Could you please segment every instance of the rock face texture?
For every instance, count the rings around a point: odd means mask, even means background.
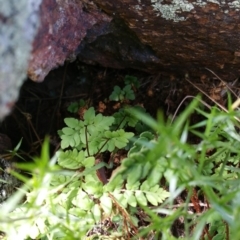
[[[239,42],[240,36],[240,2],[231,0],[222,1],[214,0],[131,0],[122,0],[118,1],[104,0],[94,0],[95,3],[110,15],[116,15],[123,19],[128,25],[131,30],[134,31],[142,43],[149,45],[154,51],[159,59],[158,66],[160,70],[169,70],[176,73],[190,72],[192,74],[198,74],[203,68],[208,67],[222,76],[230,79],[239,76],[240,71],[239,67],[240,59],[240,46]]]
[[[25,76],[28,63],[28,76],[35,81],[43,81],[49,71],[63,64],[65,60],[73,60],[77,57],[82,61],[93,64],[99,64],[106,67],[119,68],[129,67],[151,72],[166,72],[177,75],[201,76],[207,67],[215,72],[226,81],[230,81],[240,76],[240,13],[240,0],[234,0],[98,0],[21,0],[17,1],[11,0],[0,0],[0,119],[7,114],[17,97],[19,88]],[[32,54],[29,62],[29,55],[34,37]],[[38,16],[40,16],[40,28],[38,28]],[[37,14],[40,6],[40,15]],[[36,29],[38,32],[35,38]]]
[[[17,0],[19,1],[11,0],[0,0],[0,71],[0,120],[9,113],[11,108],[18,97],[19,89],[26,77],[28,62],[32,47],[32,42],[38,27],[38,11],[41,0]]]
[[[204,73],[206,67],[214,71],[227,80],[231,80],[239,76],[240,70],[239,66],[240,60],[240,46],[239,42],[240,36],[240,2],[236,0],[228,0],[224,1],[216,0],[118,0],[114,1],[108,0],[94,0],[70,1],[43,0],[42,11],[42,26],[35,40],[32,61],[29,68],[29,76],[36,81],[42,81],[49,70],[62,64],[67,57],[78,56],[83,61],[90,63],[96,63],[107,67],[120,68],[129,67],[158,72],[160,71],[181,74],[189,73],[196,76]]]

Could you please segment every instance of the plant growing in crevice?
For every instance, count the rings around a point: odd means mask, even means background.
[[[115,86],[113,91],[109,97],[110,100],[113,101],[118,101],[123,102],[129,100],[133,100],[135,99],[135,95],[134,90],[136,90],[140,86],[139,82],[136,77],[131,76],[127,75],[126,75],[124,79],[125,86],[122,88],[118,87],[120,86]]]
[[[199,99],[195,99],[172,123],[165,120],[160,112],[156,120],[136,107],[127,106],[111,116],[105,116],[95,111],[93,107],[87,108],[81,120],[73,118],[65,118],[66,127],[59,131],[61,139],[61,148],[53,159],[49,161],[47,142],[43,146],[42,155],[30,164],[23,164],[18,167],[32,172],[32,178],[26,181],[25,190],[30,189],[26,196],[26,201],[12,212],[14,203],[17,195],[4,204],[0,217],[0,230],[5,231],[10,239],[134,239],[184,239],[188,240],[209,239],[239,239],[239,184],[239,158],[240,160],[238,125],[236,118],[240,114],[230,109],[227,113],[214,108],[207,112],[198,107]],[[189,123],[189,116],[196,111],[206,118],[195,124]],[[135,131],[141,119],[153,131]],[[126,156],[116,164],[113,159],[117,151],[125,151]],[[197,144],[189,144],[189,131],[200,140]],[[104,161],[106,152],[109,157],[108,161]],[[107,168],[107,174],[103,171]]]

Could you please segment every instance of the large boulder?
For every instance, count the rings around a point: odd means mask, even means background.
[[[201,76],[204,72],[206,67],[217,73],[226,80],[231,80],[239,76],[240,50],[239,40],[240,36],[240,0],[114,0],[73,0],[69,1],[63,0],[0,0],[0,119],[7,114],[17,98],[19,89],[24,79],[28,67],[28,76],[34,81],[43,81],[49,71],[64,64],[65,60],[73,61],[77,57],[82,61],[92,64],[99,64],[106,67],[119,68],[133,68],[151,72],[165,72],[178,75]],[[40,28],[38,28],[38,16],[40,16]],[[33,45],[33,50],[29,61],[29,55]],[[40,5],[40,15],[38,11]]]
[[[150,72],[171,72],[171,74],[183,75],[187,73],[193,76],[199,76],[204,73],[206,67],[214,71],[227,80],[231,80],[239,75],[240,49],[239,45],[240,33],[240,2],[231,0],[222,1],[218,0],[97,0],[67,1],[43,0],[41,17],[42,21],[42,26],[35,40],[32,58],[29,68],[29,76],[36,81],[42,81],[49,70],[63,64],[65,59],[73,59],[77,56],[83,61],[94,64],[99,64],[106,67],[121,68],[129,67],[144,70]]]
[[[38,11],[41,0],[17,0],[19,1],[11,0],[0,0],[0,71],[0,120],[10,112],[11,108],[18,97],[19,90],[26,76],[28,65],[28,63],[32,47],[32,43],[38,28]]]

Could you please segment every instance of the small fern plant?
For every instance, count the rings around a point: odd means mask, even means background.
[[[116,226],[115,231],[111,230],[106,230],[108,235],[112,235],[121,233],[122,237],[126,237],[127,228],[132,229],[133,233],[137,235],[138,229],[138,219],[136,216],[136,207],[147,206],[149,203],[155,206],[164,201],[168,196],[168,192],[161,188],[158,181],[162,172],[157,173],[157,170],[153,164],[145,164],[145,160],[144,156],[149,149],[142,146],[138,142],[148,141],[154,144],[154,135],[149,132],[142,133],[129,151],[127,160],[115,170],[115,174],[106,183],[106,176],[101,176],[102,167],[111,167],[101,162],[101,153],[108,151],[113,152],[117,150],[126,147],[130,140],[135,135],[131,132],[127,132],[123,129],[111,130],[111,126],[114,125],[115,118],[102,116],[100,113],[96,115],[93,108],[89,108],[85,113],[82,121],[71,118],[65,119],[67,127],[63,128],[59,133],[61,137],[61,150],[57,152],[58,164],[64,169],[78,171],[85,174],[80,177],[77,175],[73,178],[62,175],[55,176],[52,183],[56,186],[69,182],[64,190],[64,194],[70,194],[72,199],[68,198],[72,205],[69,212],[79,218],[79,223],[81,222],[85,227],[83,234],[93,231],[94,226],[96,226],[109,217]],[[127,170],[132,173],[127,176],[123,176],[119,173],[128,166],[128,161],[135,161],[135,166]],[[155,173],[159,174],[156,177]]]
[[[114,90],[113,91],[109,97],[110,100],[114,101],[118,101],[122,102],[130,100],[134,100],[135,98],[134,88],[135,89],[136,89],[140,87],[139,80],[138,82],[137,78],[132,76],[126,75],[124,79],[125,86],[122,88],[121,88],[118,86],[114,86]]]
[[[138,234],[138,221],[136,208],[150,204],[156,206],[161,203],[169,196],[168,192],[163,189],[159,186],[159,180],[163,171],[158,172],[155,164],[147,163],[146,165],[145,156],[149,149],[141,145],[144,141],[154,145],[156,141],[154,135],[149,132],[144,132],[134,138],[134,133],[125,130],[126,127],[134,128],[140,125],[140,121],[123,108],[111,116],[104,116],[100,113],[96,114],[95,109],[91,107],[84,113],[82,121],[75,118],[66,118],[64,121],[67,126],[58,132],[61,139],[61,148],[57,153],[58,164],[65,170],[70,170],[75,172],[76,176],[72,177],[59,174],[53,178],[52,184],[57,187],[62,184],[66,184],[63,191],[64,194],[68,194],[68,202],[71,203],[67,211],[79,219],[78,223],[85,226],[82,232],[83,235],[99,235],[94,228],[106,219],[115,224],[115,229],[106,229],[105,235],[120,235],[127,238],[131,228],[133,234]],[[109,169],[113,167],[113,163],[111,160],[108,164],[103,161],[103,155],[106,151],[114,155],[119,149],[129,148],[127,159],[115,170],[109,180],[104,169]],[[135,162],[134,166],[127,170],[131,172],[127,177],[120,174],[127,168],[128,162]],[[135,99],[128,94],[123,94],[123,98],[113,99],[121,101],[126,98]],[[133,94],[129,89],[129,84],[123,89],[128,90]],[[117,89],[114,89],[114,95]],[[136,106],[135,109],[141,109]]]
[[[32,176],[30,180],[23,178],[26,183],[26,188],[31,190],[26,195],[26,200],[23,206],[16,208],[11,214],[12,219],[17,218],[23,212],[26,218],[14,224],[14,228],[6,223],[1,230],[5,230],[8,237],[22,239],[99,239],[107,237],[119,239],[126,239],[139,235],[139,227],[144,225],[139,222],[139,210],[148,205],[156,206],[164,201],[170,195],[167,191],[160,187],[159,182],[163,169],[158,174],[154,164],[146,161],[145,156],[151,150],[141,144],[145,142],[152,145],[156,144],[155,136],[149,131],[142,132],[145,128],[141,121],[132,115],[129,110],[130,106],[125,106],[110,116],[104,116],[100,113],[96,113],[93,107],[86,109],[81,119],[73,118],[64,119],[66,126],[57,132],[61,139],[60,147],[52,161],[48,163],[47,147],[45,142],[42,156],[32,164],[18,165],[24,170],[31,170]],[[132,88],[137,86],[136,79],[127,75],[123,92],[123,96],[116,99],[120,104],[135,98]],[[113,160],[114,154],[121,150],[127,154],[127,158],[116,165]],[[85,102],[81,99],[79,102],[71,104],[68,110],[72,113],[76,113],[78,109],[85,106]],[[138,105],[133,108],[138,111],[144,111]],[[106,153],[109,157],[109,161],[104,161]],[[28,231],[24,230],[28,225]],[[54,162],[58,163],[56,168]],[[18,198],[23,195],[21,192]],[[132,131],[125,130],[130,128]]]
[[[156,120],[134,108],[121,109],[110,117],[97,114],[92,107],[87,110],[81,120],[73,118],[65,119],[66,127],[59,131],[61,138],[61,148],[53,158],[49,161],[48,143],[44,142],[41,156],[37,158],[31,163],[17,164],[21,169],[31,172],[31,179],[21,178],[25,182],[25,186],[0,207],[0,230],[6,233],[6,239],[67,239],[164,239],[208,240],[213,239],[239,240],[240,196],[240,175],[239,171],[240,147],[239,125],[240,119],[240,113],[230,110],[226,113],[213,107],[209,113],[198,108],[199,100],[195,98],[173,123],[164,120],[163,116],[159,114]],[[205,117],[202,121],[194,124],[189,123],[189,116],[196,111]],[[144,121],[153,131],[146,131],[136,134],[136,129],[140,120]],[[119,150],[127,154],[119,164],[112,160]],[[188,139],[193,136],[200,138],[197,144],[189,144]],[[16,202],[25,195],[25,202],[16,207]],[[105,155],[110,155],[108,162]]]

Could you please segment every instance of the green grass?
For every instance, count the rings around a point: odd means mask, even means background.
[[[41,156],[34,159],[34,163],[19,164],[19,168],[31,172],[32,176],[25,180],[24,187],[1,206],[0,217],[0,230],[6,232],[6,239],[167,239],[187,239],[192,240],[207,239],[239,239],[240,223],[240,190],[239,169],[240,155],[239,112],[231,110],[224,112],[215,107],[210,110],[203,110],[197,97],[172,123],[164,118],[160,112],[156,120],[136,107],[126,106],[111,116],[104,116],[95,112],[94,108],[89,108],[85,113],[82,120],[71,118],[65,119],[66,126],[59,132],[61,139],[61,148],[51,160],[49,156],[48,139],[44,143]],[[104,163],[103,158],[104,153],[116,153],[121,149],[126,152],[126,156],[119,165],[114,167],[114,162]],[[112,173],[108,182],[102,182],[99,173],[104,167]],[[196,123],[191,123],[190,118],[192,114],[198,114],[200,121]],[[119,99],[122,103],[127,95],[122,94]],[[23,203],[19,203],[24,194],[26,198]],[[136,129],[146,129],[141,132]],[[139,124],[146,127],[139,128]]]

